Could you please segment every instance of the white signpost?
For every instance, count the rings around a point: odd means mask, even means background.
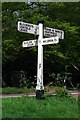
[[[59,42],[59,37],[55,36],[57,37],[46,38],[42,39],[41,44],[42,42],[42,45],[55,44]]]
[[[37,30],[39,30],[38,25],[30,24],[31,23],[20,22],[19,20],[18,25],[18,31],[22,32],[27,33],[38,35],[39,31]]]
[[[41,43],[42,45],[55,44],[59,42],[59,38],[57,37],[52,37],[50,38],[43,38],[41,41]],[[38,40],[30,40],[28,41],[23,41],[22,44],[23,47],[27,47],[38,46]]]
[[[53,36],[57,36],[61,39],[64,39],[64,31],[58,29],[48,28],[50,27],[45,27],[44,30],[44,36],[48,36],[49,37]]]
[[[29,23],[21,22],[19,20],[18,25],[18,30],[21,32],[28,33],[32,34],[39,35],[39,25],[37,25]],[[48,37],[52,37],[57,36],[61,39],[64,39],[64,31],[57,29],[50,28],[48,27],[44,27],[43,32],[44,32],[43,35]]]
[[[38,40],[31,40],[27,41],[24,41],[22,42],[22,46],[25,47],[37,46],[38,44]]]
[[[38,46],[38,58],[37,73],[37,79],[36,94],[36,98],[41,99],[43,97],[44,93],[43,78],[43,45],[53,44],[57,44],[59,42],[59,38],[62,39],[64,39],[64,32],[62,30],[52,29],[54,28],[45,27],[43,30],[43,22],[44,21],[40,20],[38,22],[39,25],[29,24],[31,23],[20,22],[19,20],[18,25],[18,30],[21,32],[28,33],[32,34],[39,35],[38,40],[35,40],[23,41],[22,45],[23,47],[27,47]],[[54,37],[47,38],[43,38],[43,34],[45,36],[52,36]]]

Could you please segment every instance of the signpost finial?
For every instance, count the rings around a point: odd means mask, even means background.
[[[43,19],[39,19],[38,21],[38,25],[40,23],[42,23],[43,25],[44,21]]]

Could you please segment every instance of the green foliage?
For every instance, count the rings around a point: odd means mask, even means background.
[[[58,88],[55,93],[57,97],[69,97],[69,93],[64,89],[62,88]]]
[[[31,86],[31,82],[25,78],[22,78],[19,82],[19,87],[25,87],[30,88]]]
[[[53,73],[49,75],[51,82],[52,80],[52,85],[59,86],[61,86],[61,88],[64,84],[64,74],[58,73],[57,74]]]
[[[80,25],[80,16],[79,18],[80,12],[80,2],[78,3],[68,3],[62,2],[64,3],[54,2],[53,3],[45,2],[47,3],[43,2],[42,3],[36,2],[28,3],[4,2],[2,5],[2,39],[3,37],[2,44],[2,50],[3,64],[3,68],[4,72],[6,68],[7,71],[10,71],[14,69],[17,70],[22,70],[20,69],[27,71],[29,77],[34,77],[32,76],[36,75],[36,70],[34,70],[38,67],[36,66],[37,60],[37,47],[27,48],[22,48],[22,42],[26,40],[34,39],[38,39],[37,38],[35,35],[27,34],[22,33],[17,30],[17,25],[18,21],[24,21],[30,23],[37,24],[37,22],[40,18],[44,19],[44,26],[63,30],[65,34],[64,40],[59,40],[59,43],[55,45],[52,45],[44,46],[44,76],[48,76],[45,79],[45,81],[48,81],[49,77],[52,73],[58,74],[59,73],[65,72],[65,66],[74,64],[76,66],[80,69]],[[58,82],[64,78],[62,77],[63,78],[57,76],[56,79],[57,83]],[[11,67],[9,67],[10,63],[12,64]],[[69,71],[66,71],[71,73],[72,71],[73,70]]]
[[[54,84],[57,86],[63,86],[64,81],[63,83],[64,80],[64,76],[63,75],[62,77],[60,73],[58,73],[55,79]]]

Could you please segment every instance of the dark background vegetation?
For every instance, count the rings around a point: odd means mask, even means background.
[[[26,40],[29,40],[38,38],[38,36],[22,33],[17,30],[17,27],[18,21],[22,21],[34,24],[37,24],[37,22],[41,17],[44,21],[44,26],[45,26],[62,30],[65,32],[65,36],[63,40],[59,40],[61,41],[56,45],[52,45],[44,46],[44,84],[55,85],[63,86],[63,81],[64,79],[68,80],[66,82],[68,87],[75,87],[80,88],[80,2],[74,2],[70,3],[60,2],[46,3],[42,2],[42,3],[37,2],[27,3],[19,3],[15,2],[13,3],[7,2],[2,4],[2,70],[3,72],[2,77],[3,75],[2,83],[3,87],[21,87],[28,86],[26,87],[36,86],[37,63],[37,47],[23,48],[22,46],[22,42]]]

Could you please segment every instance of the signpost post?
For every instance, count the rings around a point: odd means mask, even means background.
[[[43,79],[43,47],[41,43],[43,38],[43,20],[40,20],[38,21],[39,25],[39,32],[38,45],[38,59],[37,72],[37,80],[36,93],[36,98],[42,98],[44,93]]]
[[[43,45],[53,44],[57,44],[59,42],[59,38],[62,39],[64,39],[64,32],[62,30],[52,29],[54,28],[45,27],[43,30],[43,22],[44,22],[43,20],[39,20],[38,23],[38,25],[30,24],[31,23],[20,22],[19,20],[18,25],[18,30],[21,32],[28,33],[32,34],[39,35],[38,40],[35,40],[23,41],[22,45],[23,47],[27,47],[38,46],[38,56],[37,71],[37,79],[36,94],[36,98],[38,99],[42,99],[44,97],[44,93],[43,78]],[[43,38],[43,34],[45,36],[52,36],[49,38]]]

